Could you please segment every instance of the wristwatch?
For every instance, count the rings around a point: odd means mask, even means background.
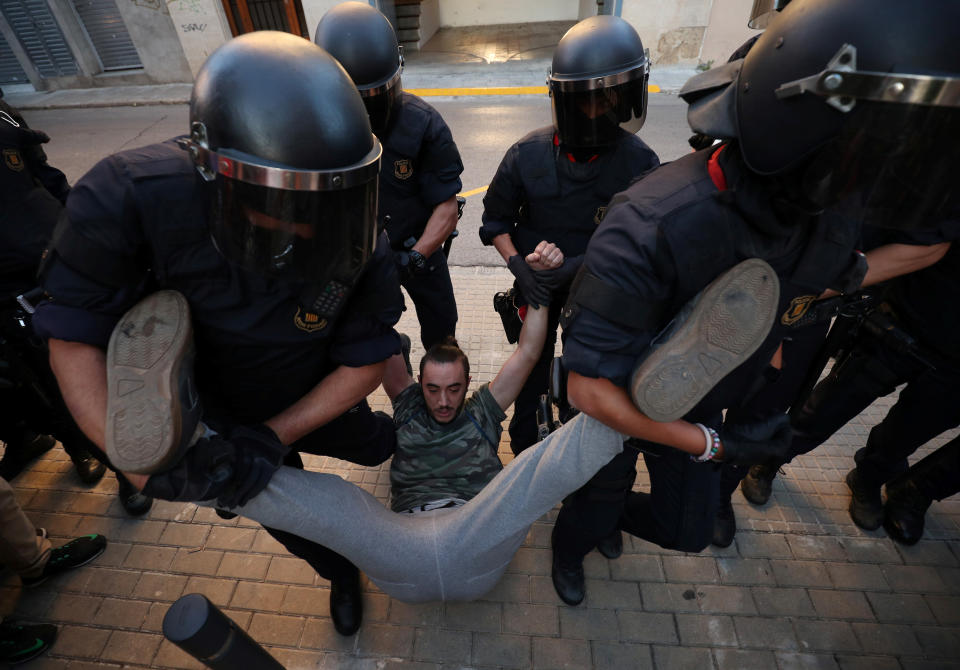
[[[408,253],[409,254],[410,264],[418,271],[423,271],[426,267],[426,259],[421,253],[411,248]]]

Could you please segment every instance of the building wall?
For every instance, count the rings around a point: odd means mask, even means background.
[[[440,24],[444,27],[452,27],[497,24],[508,24],[568,20],[577,20],[579,16],[581,0],[441,0],[440,5]]]
[[[190,70],[194,76],[210,54],[218,47],[232,37],[228,21],[220,0],[168,0],[167,6],[184,56],[189,65]]]
[[[731,54],[748,39],[761,31],[753,30],[747,27],[747,22],[754,0],[713,0],[713,6],[704,38],[700,56],[700,61],[705,64],[710,63],[714,65],[725,63]]]
[[[174,24],[166,0],[116,0],[118,9],[140,58],[150,83],[192,82],[192,72],[178,38],[179,27]],[[169,4],[174,4],[181,0],[174,0]]]
[[[621,16],[636,28],[645,46],[650,50],[653,64],[695,64],[699,62],[701,45],[710,17],[711,7],[713,0],[622,0]]]

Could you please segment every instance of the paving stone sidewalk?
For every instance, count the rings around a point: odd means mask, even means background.
[[[47,528],[56,545],[81,533],[100,532],[111,538],[107,552],[92,564],[30,590],[21,589],[17,576],[0,571],[0,614],[59,624],[61,634],[49,655],[24,667],[31,669],[90,670],[97,668],[201,668],[160,634],[161,619],[171,603],[185,593],[201,592],[222,608],[288,668],[436,668],[759,669],[927,670],[960,667],[960,498],[932,505],[927,538],[912,549],[896,545],[881,532],[863,532],[850,523],[843,478],[871,426],[881,419],[891,401],[887,398],[868,409],[813,454],[800,458],[776,481],[772,503],[761,509],[746,503],[737,491],[734,502],[741,529],[733,546],[696,555],[668,551],[628,537],[622,558],[610,562],[594,552],[587,558],[588,598],[579,608],[562,605],[551,586],[549,537],[555,510],[535,524],[500,584],[479,602],[408,605],[365,585],[365,622],[358,636],[343,638],[334,631],[328,612],[328,584],[253,523],[243,518],[226,521],[195,505],[158,502],[144,520],[127,519],[115,496],[116,482],[109,476],[92,489],[79,485],[67,456],[57,447],[13,482],[22,504],[36,524]],[[509,274],[500,268],[452,268],[460,312],[459,342],[471,357],[474,385],[490,380],[510,351],[491,305],[491,294],[508,286]],[[338,473],[386,501],[389,485],[388,467],[366,468],[312,456],[307,467]],[[416,319],[410,310],[399,325],[418,343]],[[389,409],[385,395],[380,391],[371,399],[375,409]],[[918,457],[945,443],[955,431],[923,447]],[[504,439],[500,451],[505,462],[512,456]],[[636,486],[648,486],[642,470]]]

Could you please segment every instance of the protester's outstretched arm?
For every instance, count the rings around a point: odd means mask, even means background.
[[[489,390],[500,407],[504,410],[512,404],[515,400],[541,355],[546,337],[549,308],[545,305],[537,308],[532,305],[528,307],[516,350],[509,358],[489,386]],[[552,244],[541,242],[535,251],[527,256],[526,261],[531,264],[544,264],[548,267],[557,267],[563,263],[563,253]]]

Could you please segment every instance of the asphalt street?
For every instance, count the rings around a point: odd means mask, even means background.
[[[509,146],[529,131],[552,123],[549,101],[545,95],[482,96],[432,97],[426,99],[440,111],[452,131],[464,162],[463,189],[468,201],[460,228],[460,235],[452,249],[451,264],[460,266],[501,265],[502,261],[492,247],[483,247],[476,232],[481,220],[483,191],[495,173],[500,160]],[[188,125],[188,109],[186,105],[154,105],[138,107],[111,107],[28,110],[24,115],[32,127],[43,130],[53,138],[45,148],[51,164],[64,171],[72,184],[102,158],[116,152],[160,141],[186,132]],[[662,161],[675,159],[689,150],[686,140],[690,133],[685,118],[685,104],[674,95],[661,93],[650,95],[648,118],[640,136],[660,155]]]

